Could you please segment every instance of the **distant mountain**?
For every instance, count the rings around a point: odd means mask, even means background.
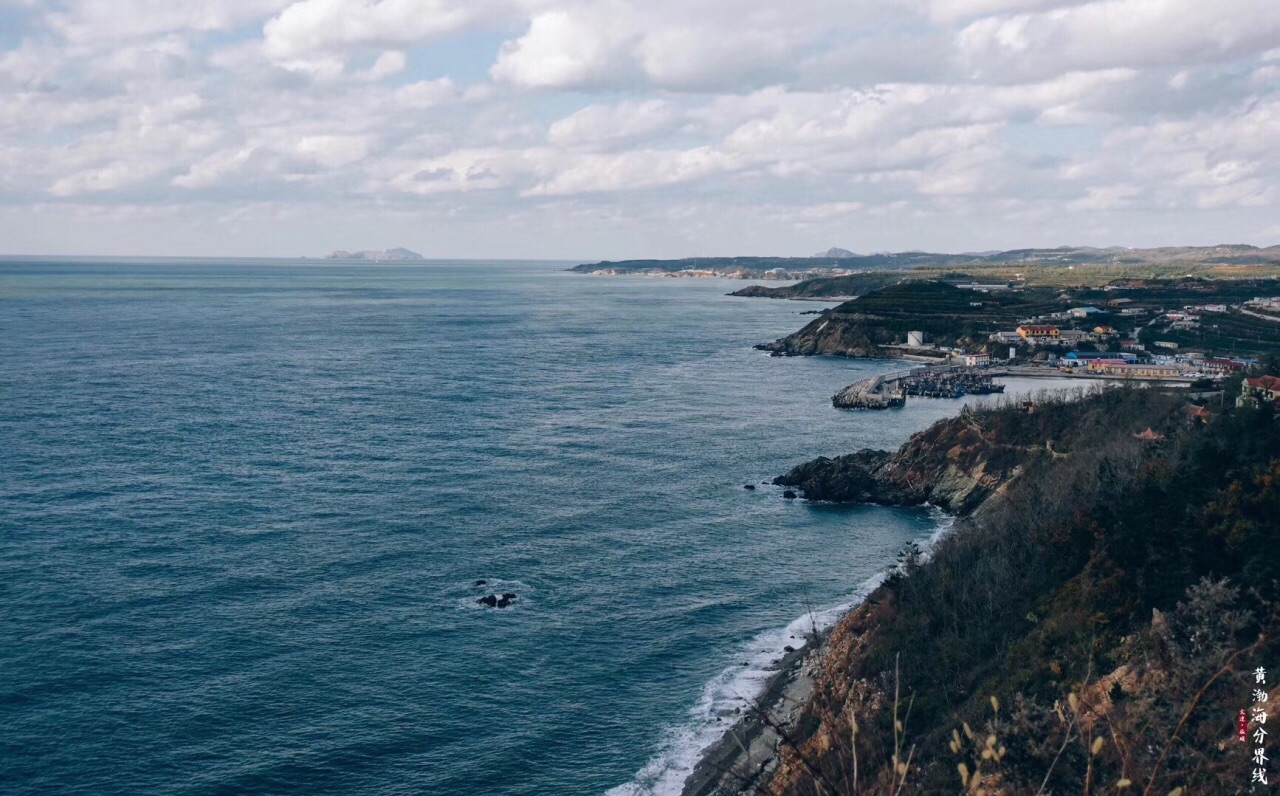
[[[337,250],[327,255],[325,259],[371,261],[420,261],[425,259],[423,255],[405,248],[392,248],[384,251],[368,250],[353,252],[342,250]]]
[[[858,255],[850,250],[834,247],[829,249],[825,252],[814,255],[815,258],[828,258],[841,259],[858,257]]]

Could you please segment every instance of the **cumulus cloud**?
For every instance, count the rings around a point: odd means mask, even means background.
[[[957,39],[959,61],[971,75],[1003,80],[1023,76],[1042,76],[1067,71],[1139,66],[1177,66],[1238,58],[1271,48],[1280,36],[1280,5],[1270,0],[1217,0],[1213,4],[1191,0],[1103,0],[1066,8],[1007,16],[991,16],[973,22],[959,32]]]
[[[551,143],[566,147],[611,147],[651,137],[670,131],[682,122],[683,117],[668,100],[656,99],[625,101],[612,105],[591,105],[553,123],[548,129],[548,138]]]
[[[69,0],[58,10],[47,12],[43,21],[51,31],[74,41],[129,38],[180,30],[210,31],[226,30],[258,20],[286,5],[289,0],[202,0],[198,2],[173,2],[169,0]]]
[[[22,241],[24,209],[74,225],[110,216],[131,224],[160,224],[157,207],[244,229],[246,208],[268,207],[299,236],[326,208],[353,218],[367,207],[371,224],[430,212],[438,225],[521,224],[531,234],[531,254],[555,254],[563,224],[599,223],[590,241],[711,249],[689,236],[802,253],[836,243],[857,248],[976,248],[1050,241],[994,241],[1001,229],[1042,230],[1060,242],[1137,243],[1097,235],[1205,229],[1233,218],[1241,234],[1273,235],[1280,167],[1280,7],[1274,0],[796,0],[253,0],[174,3],[155,0],[0,0],[19,35],[0,51],[0,231]],[[484,254],[484,235],[455,253]],[[842,238],[842,230],[875,238],[866,245]]]
[[[491,71],[495,79],[527,87],[550,88],[575,88],[626,83],[640,76],[629,59],[629,52],[638,42],[638,14],[631,4],[622,0],[603,0],[578,7],[548,9],[534,16],[526,33],[518,39],[505,45]]]
[[[352,46],[381,46],[420,43],[455,32],[504,9],[507,4],[493,0],[296,0],[267,22],[263,30],[264,46],[269,56],[282,60],[300,59],[317,52],[333,51]]]

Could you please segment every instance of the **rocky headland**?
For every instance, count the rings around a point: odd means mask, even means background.
[[[887,270],[837,276],[811,278],[794,284],[774,287],[763,285],[751,285],[732,292],[728,295],[740,297],[771,298],[778,299],[849,300],[866,294],[874,290],[911,278],[920,278],[907,271]]]
[[[1187,420],[1185,393],[1156,389],[1109,388],[1081,396],[1041,397],[1034,411],[1012,404],[967,411],[915,435],[897,451],[864,451],[802,463],[775,480],[809,500],[941,507],[957,516],[952,530],[927,553],[909,545],[885,581],[831,630],[785,662],[757,709],[714,747],[685,788],[688,794],[934,793],[975,791],[975,777],[990,794],[1076,791],[1095,794],[1125,779],[1150,792],[1222,792],[1247,765],[1247,749],[1235,742],[1235,716],[1243,698],[1235,680],[1280,651],[1268,630],[1280,611],[1270,584],[1280,581],[1280,563],[1261,549],[1279,526],[1280,426],[1271,410],[1221,408],[1208,426]]]
[[[916,435],[896,452],[866,449],[848,455],[819,458],[797,466],[772,482],[776,485],[799,489],[806,500],[906,506],[932,504],[961,517],[977,511],[989,497],[997,494],[1024,470],[1026,462],[1051,453],[1041,448],[1005,444],[984,434],[974,417],[966,410],[960,417],[944,421]]]
[[[985,295],[939,280],[915,279],[889,284],[831,308],[793,334],[755,347],[778,356],[836,356],[881,358],[894,355],[888,348],[907,344],[909,331],[922,331],[929,343],[977,350],[989,346],[991,332],[1015,327],[1022,318],[1059,310],[1063,305],[1053,290],[1029,289],[997,295]]]

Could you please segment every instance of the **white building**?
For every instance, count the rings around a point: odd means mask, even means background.
[[[925,347],[924,338],[924,333],[921,331],[909,331],[907,337],[907,346],[913,348],[921,348]]]

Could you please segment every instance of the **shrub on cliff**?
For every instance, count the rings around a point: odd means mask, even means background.
[[[896,778],[885,768],[893,726],[868,693],[889,693],[891,679],[909,693],[917,751],[908,793],[954,790],[957,780],[953,732],[964,723],[998,735],[1008,751],[991,775],[1011,794],[1095,783],[1098,792],[1125,778],[1162,794],[1177,786],[1217,792],[1228,772],[1247,777],[1242,745],[1219,743],[1233,735],[1235,714],[1248,690],[1238,677],[1264,657],[1280,651],[1268,632],[1280,586],[1280,569],[1272,552],[1280,538],[1280,426],[1269,409],[1222,410],[1207,427],[1183,420],[1184,397],[1154,389],[1106,389],[1072,400],[1044,399],[1034,415],[1003,407],[974,412],[969,419],[991,445],[1054,452],[1021,459],[1022,473],[997,500],[939,544],[928,562],[915,557],[875,595],[860,630],[859,653],[827,677],[862,686],[820,686],[812,711],[825,719],[799,753],[811,756],[812,772],[784,766],[776,791],[805,793],[805,782],[822,776],[848,786],[844,767],[851,754],[848,715],[857,715],[863,786]],[[1014,710],[993,720],[988,702],[994,694]],[[1157,432],[1151,439],[1134,436],[1147,427]]]

